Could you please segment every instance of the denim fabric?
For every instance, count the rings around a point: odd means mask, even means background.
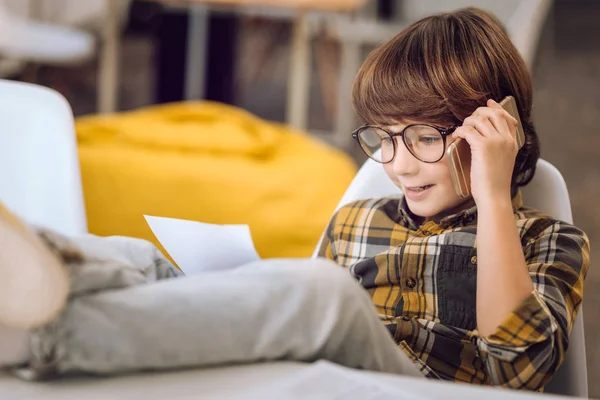
[[[213,272],[193,277],[184,277],[148,242],[125,238],[99,238],[92,235],[69,240],[80,250],[80,256],[68,264],[72,278],[72,295],[60,319],[32,333],[33,358],[28,369],[22,370],[21,376],[31,379],[47,378],[71,372],[105,374],[287,359],[305,361],[324,359],[351,367],[423,377],[413,363],[396,344],[379,319],[368,294],[345,269],[328,260],[266,260],[245,265],[233,270]],[[61,241],[49,238],[55,244]]]

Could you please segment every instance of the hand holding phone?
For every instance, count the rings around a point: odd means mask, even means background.
[[[449,161],[451,177],[457,194],[461,199],[465,199],[471,196],[471,184],[469,171],[471,166],[471,150],[468,141],[458,138],[450,144],[446,150],[446,156]],[[513,96],[507,96],[499,103],[511,116],[517,120],[516,139],[519,150],[523,145],[525,141],[525,137],[521,121],[519,115],[516,102]]]

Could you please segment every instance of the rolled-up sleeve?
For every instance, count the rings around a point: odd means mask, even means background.
[[[530,275],[535,288],[526,299],[503,321],[491,335],[477,339],[477,347],[492,384],[506,387],[539,390],[547,383],[563,361],[568,347],[569,336],[582,300],[583,292],[583,282],[589,266],[589,240],[582,231],[564,222],[554,221],[547,226],[543,227],[538,234],[528,240],[525,247],[525,255]]]

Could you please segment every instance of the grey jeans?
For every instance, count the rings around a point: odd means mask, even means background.
[[[233,270],[207,273],[197,277],[181,277],[153,246],[146,242],[121,238],[105,239],[90,236],[76,240],[85,258],[70,266],[73,270],[72,296],[61,317],[33,334],[33,375],[39,377],[70,372],[87,372],[101,374],[277,360],[310,361],[324,359],[346,366],[416,376],[422,376],[413,363],[397,346],[379,319],[367,293],[346,270],[334,263],[324,259],[266,260],[245,265]]]

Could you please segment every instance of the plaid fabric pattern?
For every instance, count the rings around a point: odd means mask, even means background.
[[[347,268],[369,293],[383,322],[401,348],[421,369],[426,376],[442,379],[534,390],[542,390],[564,359],[569,337],[583,294],[583,281],[589,265],[589,242],[584,232],[569,224],[551,218],[535,210],[523,206],[520,192],[513,200],[513,209],[526,260],[535,289],[504,321],[490,337],[480,337],[477,331],[476,316],[477,249],[476,244],[477,211],[475,207],[445,218],[438,223],[430,221],[418,226],[402,197],[362,200],[342,207],[334,216],[327,229],[319,254]]]

